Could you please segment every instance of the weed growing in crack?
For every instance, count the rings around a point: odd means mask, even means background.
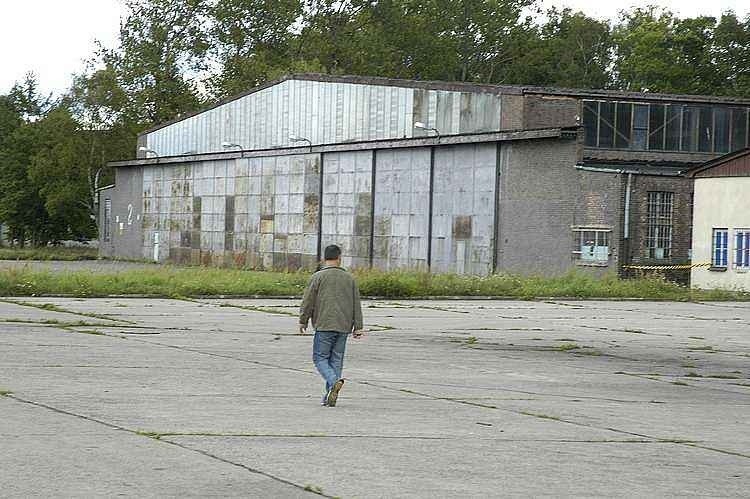
[[[567,351],[576,350],[580,349],[581,347],[575,343],[564,343],[555,347],[555,350],[563,352]]]
[[[322,487],[315,485],[309,484],[304,485],[304,490],[318,494],[323,494],[323,490]]]

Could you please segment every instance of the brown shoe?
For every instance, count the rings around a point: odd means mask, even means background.
[[[327,406],[331,407],[335,407],[337,400],[338,395],[344,383],[344,379],[339,379],[332,387],[329,392],[327,398]]]

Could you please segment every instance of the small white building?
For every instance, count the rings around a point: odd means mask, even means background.
[[[746,149],[720,157],[688,172],[695,182],[694,191],[692,253],[693,265],[705,265],[693,267],[691,274],[691,282],[693,287],[704,289],[724,289],[750,291],[750,149]]]

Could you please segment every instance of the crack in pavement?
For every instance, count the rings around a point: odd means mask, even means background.
[[[411,390],[395,388],[367,381],[362,381],[348,378],[348,382],[380,388],[386,390],[410,394],[430,399],[495,410],[568,424],[589,429],[605,430],[625,435],[691,447],[750,459],[750,455],[702,445],[669,439],[664,439],[640,433],[608,427],[603,427],[560,418],[541,417],[528,412],[499,407],[492,405],[473,402],[465,400],[437,396]],[[289,367],[271,363],[238,358],[227,355],[218,354],[182,347],[144,340],[137,338],[133,340],[155,345],[211,356],[229,359],[252,364],[306,374],[314,374],[311,370]]]
[[[160,442],[203,455],[210,458],[245,470],[252,473],[267,477],[275,481],[289,485],[304,491],[313,493],[333,499],[334,496],[329,495],[307,489],[305,486],[284,478],[259,469],[218,456],[201,449],[194,448],[180,443],[167,440],[161,440],[120,425],[82,414],[77,413],[58,408],[47,404],[26,399],[14,394],[9,394],[4,396],[15,401],[51,411],[101,425],[114,430],[124,431],[131,434],[149,438],[156,441]]]
[[[688,440],[681,440],[665,439],[644,434],[608,427],[602,427],[562,418],[545,416],[523,411],[500,407],[492,405],[471,402],[464,400],[447,398],[410,390],[393,388],[387,386],[369,382],[359,382],[361,383],[380,388],[410,394],[435,400],[439,400],[501,411],[531,417],[548,421],[558,422],[586,428],[611,431],[620,434],[643,438],[661,442],[688,446],[735,456],[750,459],[750,454],[744,454],[732,451],[700,445]]]
[[[132,321],[121,319],[116,319],[106,315],[100,314],[82,312],[78,312],[50,303],[37,303],[11,299],[7,298],[0,298],[0,302],[12,304],[20,306],[33,308],[46,311],[60,313],[65,313],[84,317],[93,318],[114,322],[128,323],[132,324]]]

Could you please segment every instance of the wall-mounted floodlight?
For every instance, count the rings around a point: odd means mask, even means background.
[[[428,131],[434,131],[436,135],[439,139],[440,133],[438,129],[432,127],[428,127],[425,123],[421,122],[415,122],[414,124],[414,128],[420,129]]]
[[[236,147],[240,149],[241,150],[245,149],[244,148],[241,144],[225,141],[226,142],[222,142],[221,146],[226,149],[233,148],[231,147]]]
[[[153,150],[143,146],[139,147],[138,151],[144,153],[147,158],[149,153],[150,153],[154,155],[154,157],[158,157],[159,156],[157,152]]]
[[[312,148],[312,143],[309,139],[302,137],[291,135],[289,138],[290,142],[306,142],[308,143],[310,148]]]

